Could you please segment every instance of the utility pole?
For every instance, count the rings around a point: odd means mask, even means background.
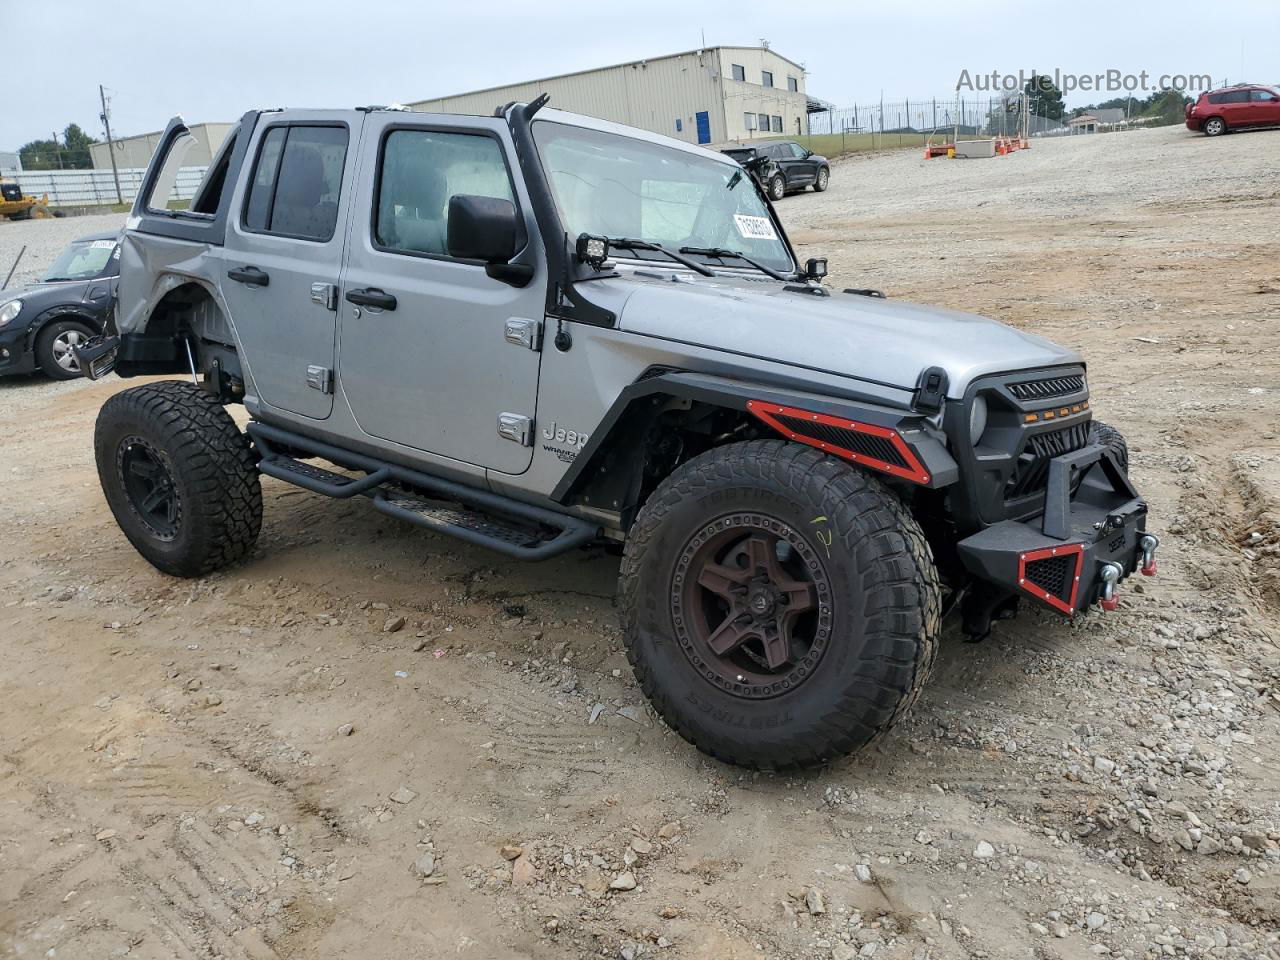
[[[100,117],[104,126],[118,202],[121,206],[124,203],[119,179],[118,172],[109,120],[109,112],[106,101],[103,87],[100,83],[99,88],[102,111]]]

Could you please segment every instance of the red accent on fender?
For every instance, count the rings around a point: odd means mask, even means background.
[[[1074,615],[1079,588],[1083,562],[1084,545],[1078,543],[1026,552],[1019,555],[1018,579],[1020,588],[1065,614]],[[1026,567],[1029,562],[1065,555],[1076,557],[1075,563],[1070,598],[1065,602],[1026,579]]]
[[[1157,572],[1157,563],[1154,557],[1150,564],[1142,566],[1140,571],[1143,576],[1154,576]]]
[[[921,485],[928,485],[930,478],[928,472],[915,454],[896,430],[816,413],[809,411],[751,400],[747,402],[747,409],[759,419],[791,440],[813,447],[863,466]],[[778,414],[865,434],[888,440],[902,457],[907,467],[891,464],[847,449],[796,433],[776,419]]]

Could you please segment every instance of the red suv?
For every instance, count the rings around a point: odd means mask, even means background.
[[[1207,136],[1217,136],[1232,130],[1253,127],[1280,126],[1280,88],[1253,84],[1241,84],[1201,94],[1196,102],[1186,107],[1186,125],[1189,130],[1203,131]]]

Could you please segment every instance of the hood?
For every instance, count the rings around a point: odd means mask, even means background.
[[[53,282],[35,282],[20,288],[10,288],[0,291],[0,304],[16,299],[45,307],[56,303],[71,302],[77,303],[82,301],[89,286],[95,280],[76,280]]]
[[[960,398],[971,381],[989,374],[1083,362],[1081,356],[1046,339],[978,315],[841,292],[825,297],[785,290],[783,284],[750,276],[683,279],[673,271],[664,280],[631,274],[620,281],[631,289],[619,317],[622,330],[727,351],[908,390],[914,389],[923,370],[937,365],[948,372],[948,397]]]

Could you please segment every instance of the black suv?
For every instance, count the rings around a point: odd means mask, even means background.
[[[33,372],[37,367],[53,379],[72,379],[82,375],[74,349],[103,332],[114,301],[119,273],[119,247],[117,233],[103,233],[83,237],[73,241],[64,249],[42,280],[23,289],[6,291],[0,295],[0,375]]]
[[[825,191],[829,183],[830,171],[828,159],[814,153],[794,141],[776,141],[730,148],[721,151],[749,169],[773,201],[781,200],[786,193],[801,190],[811,185],[816,192]]]

